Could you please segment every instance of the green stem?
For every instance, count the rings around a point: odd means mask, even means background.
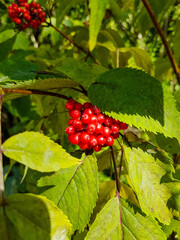
[[[58,93],[50,92],[36,90],[32,90],[18,89],[14,89],[2,88],[4,92],[4,93],[9,94],[15,93],[29,95],[35,94],[38,95],[45,95],[52,96],[68,100],[71,98],[64,95]]]
[[[100,64],[99,63],[89,51],[87,51],[83,48],[77,44],[63,32],[55,26],[50,22],[51,23],[47,22],[46,22],[48,26],[52,27],[53,28],[59,33],[66,39],[74,46],[81,51],[87,55],[87,57],[90,57],[96,64]]]

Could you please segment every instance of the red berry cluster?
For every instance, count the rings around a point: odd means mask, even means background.
[[[114,119],[101,113],[100,109],[88,102],[84,103],[83,105],[79,103],[72,99],[69,99],[65,106],[68,111],[69,109],[69,114],[71,118],[68,123],[69,126],[64,131],[69,135],[68,139],[72,144],[76,145],[78,144],[80,148],[84,150],[86,149],[90,150],[92,149],[97,152],[101,150],[102,147],[111,146],[114,144],[114,139],[117,139],[119,136],[119,131],[127,129],[128,125],[127,124]]]
[[[25,29],[29,27],[36,29],[40,26],[42,22],[46,22],[45,15],[46,17],[46,13],[42,10],[41,5],[36,3],[33,1],[29,4],[27,1],[29,0],[17,0],[19,1],[18,4],[14,3],[11,4],[8,8],[9,17],[13,19],[11,20],[14,22],[22,28]]]

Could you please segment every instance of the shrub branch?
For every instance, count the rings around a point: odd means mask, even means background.
[[[2,143],[2,138],[1,123],[1,118],[2,102],[3,94],[1,88],[0,90],[0,206],[4,205],[5,200],[4,197],[4,186],[3,171],[3,160],[1,147]]]
[[[178,83],[180,84],[180,72],[177,64],[175,60],[172,52],[167,41],[164,33],[158,21],[157,20],[153,10],[148,1],[149,0],[142,0],[143,3],[153,23],[159,35],[160,36],[165,48],[170,61],[176,75]]]
[[[66,39],[74,46],[81,51],[86,54],[86,56],[91,58],[96,64],[100,64],[99,63],[89,51],[87,51],[82,47],[77,44],[63,32],[55,26],[50,22],[51,23],[47,22],[46,22],[48,26],[52,27],[53,28],[59,33]]]
[[[114,154],[113,148],[114,147],[110,146],[110,151],[112,156],[114,169],[115,174],[116,188],[116,195],[118,199],[119,205],[120,220],[121,230],[121,240],[123,240],[123,229],[122,222],[121,211],[121,207],[120,192],[120,185],[118,175],[116,162]]]

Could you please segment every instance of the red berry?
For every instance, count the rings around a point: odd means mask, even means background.
[[[75,104],[77,102],[73,99],[69,99],[68,102]]]
[[[96,145],[93,149],[95,150],[93,151],[99,152],[101,150],[102,146],[98,145]]]
[[[45,18],[41,18],[41,22],[46,22],[46,19]]]
[[[120,121],[115,119],[113,119],[113,122],[116,124],[120,124]]]
[[[21,22],[22,22],[20,18],[16,18],[15,23],[17,24],[21,24]]]
[[[87,132],[91,134],[93,134],[96,130],[96,124],[92,123],[89,123],[87,126]]]
[[[81,129],[82,125],[82,124],[81,120],[77,119],[73,120],[72,126],[73,125],[75,129]]]
[[[93,123],[97,123],[98,121],[97,116],[93,114],[94,115],[90,115],[90,122]]]
[[[106,137],[110,136],[111,132],[110,128],[108,127],[103,127],[102,133],[101,131],[102,136]]]
[[[65,130],[65,132],[69,135],[71,135],[75,133],[75,128],[72,126],[68,126]]]
[[[111,136],[115,139],[119,138],[119,133],[114,133],[116,134],[112,133]]]
[[[36,14],[38,11],[37,9],[34,9],[33,8],[32,13]]]
[[[24,14],[24,19],[25,17],[26,21],[29,21],[27,22],[31,21],[31,16],[28,14]]]
[[[22,8],[22,13],[24,14],[28,13],[28,11],[25,7],[23,10]]]
[[[106,139],[106,142],[107,146],[112,146],[114,144],[114,140],[112,136],[108,136]]]
[[[18,8],[18,6],[13,6],[13,11],[16,12],[17,12]]]
[[[34,1],[30,3],[31,8],[34,7],[36,7],[36,3]]]
[[[15,8],[13,7],[17,7],[19,6],[15,3],[12,3],[12,7]]]
[[[28,26],[25,22],[24,24],[22,24],[23,29],[29,28],[28,27]]]
[[[92,148],[93,147],[97,145],[97,138],[93,135],[90,137],[89,144]]]
[[[13,10],[11,9],[8,10],[9,15],[11,15],[13,12]]]
[[[93,113],[93,111],[89,108],[88,108],[84,110],[84,114],[92,115]]]
[[[68,110],[73,110],[74,109],[74,105],[76,105],[70,102],[68,102],[65,104],[65,108]]]
[[[38,10],[38,14],[41,14],[43,11],[40,7]]]
[[[101,133],[103,129],[103,125],[99,123],[97,123],[96,126],[96,131],[94,131],[98,134],[100,134]]]
[[[74,118],[72,119],[77,119],[81,116],[81,112],[78,110],[71,110],[69,113],[70,117]]]
[[[23,12],[22,11],[22,10],[19,6],[17,9],[18,14],[19,13]]]
[[[71,118],[68,122],[69,127],[71,125],[72,125],[74,120],[72,119]]]
[[[82,104],[78,103],[75,103],[74,108],[75,109],[81,111],[82,109]]]
[[[117,124],[113,124],[112,123],[111,128],[112,133],[118,133],[120,129],[119,125]]]
[[[99,145],[104,145],[106,142],[106,137],[105,139],[102,135],[98,135],[97,137],[97,141]]]
[[[90,146],[86,143],[79,143],[79,147],[84,150],[88,148]]]
[[[88,124],[90,121],[90,115],[86,114],[84,114],[81,116],[81,120],[83,124]]]
[[[44,12],[42,12],[42,16],[45,17],[46,15],[46,13]]]
[[[86,101],[83,105],[83,108],[86,109],[90,108],[92,105],[91,103],[87,102]]]
[[[103,114],[99,114],[97,115],[98,123],[104,123],[105,118]]]
[[[84,132],[82,132],[80,136],[80,142],[84,144],[89,142],[90,138],[90,135],[88,133]]]
[[[72,144],[76,145],[80,143],[80,138],[79,134],[72,134],[74,135],[70,135],[69,134],[68,139]]]
[[[36,4],[36,7],[39,9],[41,8],[41,5],[40,4]],[[38,11],[39,11],[39,10],[38,10]]]
[[[28,9],[30,8],[29,4],[26,2],[25,1],[24,6],[27,10]]]
[[[95,106],[92,106],[91,108],[93,112],[93,113],[97,115],[97,114],[101,114],[99,113],[101,112],[99,108]]]
[[[104,123],[105,125],[109,127],[110,126],[113,124],[113,121],[111,117],[106,117]]]
[[[121,128],[119,129],[125,130],[129,127],[128,126],[126,123],[120,122],[119,127]]]

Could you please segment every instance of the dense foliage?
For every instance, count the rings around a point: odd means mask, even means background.
[[[0,240],[58,240],[63,239],[82,240],[103,240],[107,239],[116,240],[146,239],[151,240],[180,239],[180,78],[178,64],[180,68],[180,20],[180,2],[176,0],[166,0],[162,1],[152,0],[40,0],[36,2],[29,0],[0,0],[0,78],[1,134],[2,141],[0,159]]]

